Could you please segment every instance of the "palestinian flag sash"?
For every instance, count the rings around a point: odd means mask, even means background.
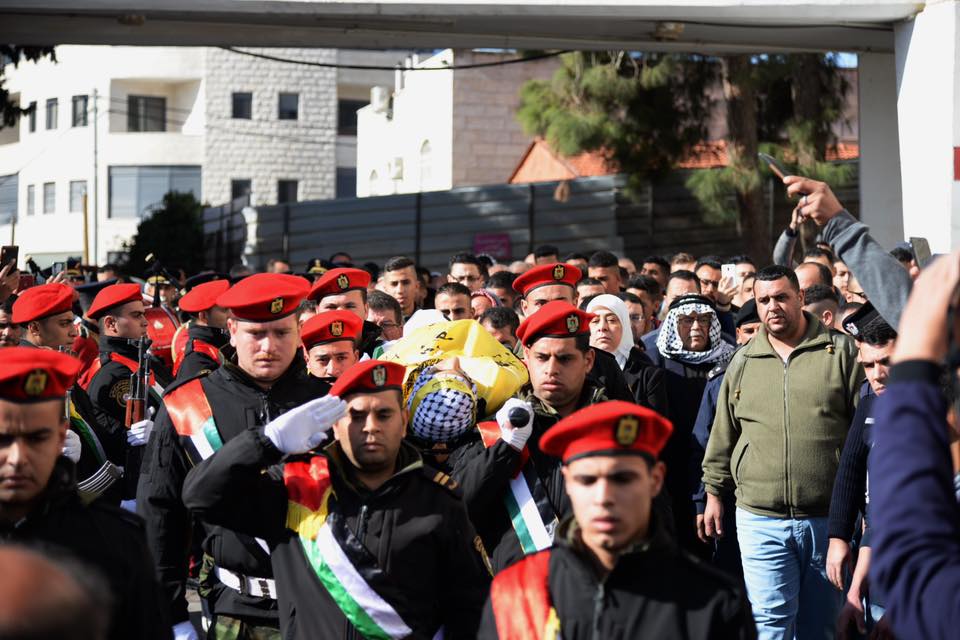
[[[76,409],[75,404],[68,394],[68,403],[67,416],[71,430],[78,434],[85,447],[92,451],[97,460],[100,465],[107,461],[107,457],[100,441],[96,434]]]
[[[212,409],[203,390],[200,379],[194,379],[175,389],[165,397],[163,401],[175,429],[180,437],[191,463],[195,465],[209,457],[224,445],[214,420]]]
[[[306,559],[317,578],[349,621],[363,637],[378,640],[390,640],[408,637],[413,633],[412,617],[405,618],[390,601],[399,601],[400,590],[378,565],[376,558],[350,530],[336,507],[336,497],[332,488],[328,458],[317,454],[307,461],[289,462],[284,465],[284,482],[289,496],[286,527],[298,535]]]
[[[527,464],[530,456],[528,448],[524,447],[518,468],[509,482],[509,489],[504,498],[506,508],[523,553],[528,555],[552,546],[554,534],[559,521],[550,502],[545,488],[532,464]],[[499,425],[494,421],[478,423],[478,427],[485,447],[490,449],[500,438]]]
[[[490,600],[495,619],[498,638],[502,640],[560,640],[560,621],[556,610],[551,603],[548,585],[550,552],[544,551],[524,558],[496,575],[491,585]]]

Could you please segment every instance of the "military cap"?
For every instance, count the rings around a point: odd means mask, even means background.
[[[316,345],[347,340],[356,342],[362,332],[363,322],[356,314],[350,311],[336,310],[319,313],[309,319],[303,326],[301,330],[301,337],[304,347],[309,349]]]
[[[564,301],[557,300],[547,303],[521,323],[516,332],[518,338],[524,346],[529,346],[539,338],[543,337],[566,338],[573,338],[583,335],[590,335],[589,324],[594,315],[583,311]]]
[[[82,365],[77,358],[53,350],[24,347],[10,347],[0,350],[0,399],[18,403],[25,403],[64,398],[68,390],[74,383]]]
[[[217,298],[216,305],[230,309],[238,320],[257,322],[267,322],[285,317],[295,312],[309,291],[309,282],[303,277],[286,274],[274,274],[261,273],[248,276],[235,284]]]
[[[118,280],[115,278],[104,281],[74,285],[74,289],[78,295],[81,308],[85,310],[89,308],[97,295],[105,288],[117,284]]]
[[[892,327],[886,322],[876,309],[871,302],[868,301],[853,313],[846,317],[843,322],[843,327],[847,334],[858,340],[865,333],[872,331],[883,330],[888,330],[892,331]]]
[[[403,365],[397,363],[375,360],[367,360],[351,367],[340,376],[330,390],[329,394],[343,398],[351,394],[362,393],[375,393],[393,389],[401,391],[406,369]]]
[[[513,283],[513,289],[525,297],[529,292],[539,287],[544,286],[563,284],[575,289],[577,282],[583,277],[580,268],[562,263],[556,263],[537,266],[527,271],[516,278]]]
[[[224,280],[229,281],[229,277],[228,274],[220,273],[215,271],[207,270],[189,277],[184,280],[182,292],[184,295],[195,287],[208,282],[219,280]]]
[[[308,297],[310,300],[319,301],[325,296],[338,295],[353,290],[366,290],[371,281],[371,275],[362,269],[350,268],[335,268],[324,273],[314,284]]]
[[[49,283],[29,288],[24,291],[13,304],[12,320],[16,324],[22,324],[72,310],[74,295],[74,289],[67,285],[59,283]]]
[[[760,321],[755,300],[751,299],[744,303],[738,311],[735,318],[735,325],[738,329],[742,324],[759,323]]]
[[[579,458],[598,455],[640,455],[656,460],[673,431],[671,422],[654,411],[633,403],[621,401],[607,401],[584,408],[561,420],[547,431],[541,439],[539,446],[544,453],[560,458],[564,464]]]
[[[207,311],[216,305],[218,297],[224,293],[230,288],[230,284],[228,280],[214,280],[195,286],[179,300],[179,307],[181,311],[188,313],[197,313],[203,311]]]
[[[113,284],[100,290],[94,299],[87,311],[87,316],[92,319],[98,319],[104,315],[113,308],[134,301],[142,301],[142,296],[139,285],[132,283],[124,283],[122,284]]]

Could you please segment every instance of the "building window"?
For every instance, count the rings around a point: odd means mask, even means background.
[[[278,119],[283,120],[297,120],[299,108],[299,94],[295,93],[280,93],[278,103]]]
[[[70,212],[83,212],[83,197],[86,192],[87,184],[85,180],[70,181]]]
[[[234,92],[232,95],[232,118],[237,119],[252,119],[252,93],[248,92]]]
[[[28,116],[28,129],[30,133],[34,133],[36,130],[37,108],[37,101],[31,101],[28,108],[30,109]]]
[[[18,174],[12,174],[10,175],[0,176],[0,224],[6,224],[16,218],[18,205]]]
[[[26,214],[30,216],[34,215],[36,211],[35,202],[35,185],[27,185],[27,207]]]
[[[88,96],[84,95],[72,96],[72,127],[85,127],[88,123],[87,115],[88,105]]]
[[[297,202],[298,200],[298,181],[294,180],[278,180],[278,187],[277,204]]]
[[[233,179],[231,182],[231,200],[233,200],[247,196],[251,193],[252,187],[252,181],[249,179]]]
[[[356,189],[357,173],[356,168],[348,167],[338,167],[336,170],[336,198],[356,198]]]
[[[51,214],[55,212],[56,206],[56,184],[52,182],[43,183],[43,214]]]
[[[166,131],[166,99],[162,97],[139,96],[129,95],[127,100],[128,132],[161,132]]]
[[[47,130],[56,129],[57,127],[58,111],[58,98],[53,98],[46,101],[46,122],[45,126]]]
[[[357,111],[368,104],[364,101],[354,100],[338,100],[338,135],[353,136],[357,136]]]
[[[162,203],[163,197],[169,192],[191,193],[199,200],[201,193],[201,168],[197,166],[113,166],[109,168],[108,185],[108,218],[133,218],[145,216]]]

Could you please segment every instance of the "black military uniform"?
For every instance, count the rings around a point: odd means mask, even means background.
[[[176,374],[176,380],[179,381],[194,377],[204,371],[212,371],[220,367],[224,355],[222,351],[225,347],[229,347],[229,335],[225,330],[214,327],[204,326],[191,323],[187,329],[188,335],[185,352]],[[219,358],[215,357],[217,352],[221,353]]]
[[[185,448],[186,439],[178,434],[165,406],[157,416],[154,431],[148,444],[137,495],[138,512],[147,520],[148,541],[171,606],[174,623],[187,620],[185,588],[191,519],[181,499],[183,481],[191,467],[200,461],[189,457]],[[329,383],[308,375],[303,359],[296,356],[287,371],[266,391],[232,361],[205,376],[175,383],[167,391],[166,398],[186,384],[198,379],[211,410],[219,437],[224,443],[307,401],[325,395],[329,388]],[[201,525],[205,534],[203,545],[206,566],[200,586],[214,613],[265,626],[277,626],[276,599],[243,593],[222,583],[211,563],[218,569],[228,571],[242,579],[273,579],[269,555],[253,538],[216,526]]]
[[[84,501],[100,500],[119,505],[123,494],[122,467],[125,462],[127,444],[125,430],[113,421],[106,419],[102,412],[97,410],[86,392],[75,384],[68,393],[68,399],[75,412],[68,416],[68,426],[81,437],[81,455],[76,464],[79,492]]]
[[[590,639],[621,640],[648,637],[660,640],[713,639],[733,640],[756,638],[756,630],[747,600],[733,578],[680,550],[667,534],[655,512],[651,518],[652,533],[646,541],[636,544],[620,556],[612,570],[601,579],[595,561],[579,540],[576,522],[571,519],[561,526],[554,547],[524,561],[547,560],[547,591],[559,623],[559,634],[566,640]],[[484,640],[500,639],[492,598],[485,607],[479,637]],[[514,612],[520,612],[524,602],[517,600]],[[506,607],[501,615],[509,615]]]
[[[358,349],[361,355],[365,354],[372,358],[377,347],[382,346],[383,342],[380,338],[382,330],[377,324],[370,321],[364,320],[361,336],[358,345]]]
[[[394,475],[375,491],[366,490],[353,478],[352,467],[336,441],[315,458],[326,457],[336,503],[327,516],[330,526],[343,532],[354,552],[371,556],[373,570],[359,572],[371,584],[379,584],[385,597],[410,628],[403,637],[432,639],[442,626],[444,638],[475,638],[489,575],[482,562],[482,552],[464,511],[459,494],[448,476],[424,466],[418,453],[408,443],[402,443]],[[264,538],[269,543],[279,591],[283,637],[309,639],[362,637],[313,570],[297,533],[289,529],[288,492],[278,474],[266,475],[262,470],[281,461],[281,454],[260,430],[243,433],[190,473],[184,488],[184,502],[202,518]],[[370,575],[379,570],[380,580]],[[289,460],[283,472],[289,473]],[[310,455],[298,459],[309,461]]]
[[[170,637],[170,622],[145,542],[142,520],[116,507],[99,502],[85,507],[79,499],[74,478],[74,464],[62,457],[57,462],[46,489],[30,514],[12,526],[0,524],[0,540],[55,550],[66,551],[102,573],[108,583],[113,601],[108,638],[112,640],[150,640]]]

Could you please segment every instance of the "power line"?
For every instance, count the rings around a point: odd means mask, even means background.
[[[573,50],[564,50],[533,55],[526,57],[497,61],[459,65],[450,65],[439,67],[411,67],[372,65],[329,63],[294,59],[241,50],[233,47],[221,46],[220,49],[238,54],[277,62],[324,68],[362,70],[387,71],[439,71],[462,70],[496,67],[529,62],[556,57],[573,52]]]

